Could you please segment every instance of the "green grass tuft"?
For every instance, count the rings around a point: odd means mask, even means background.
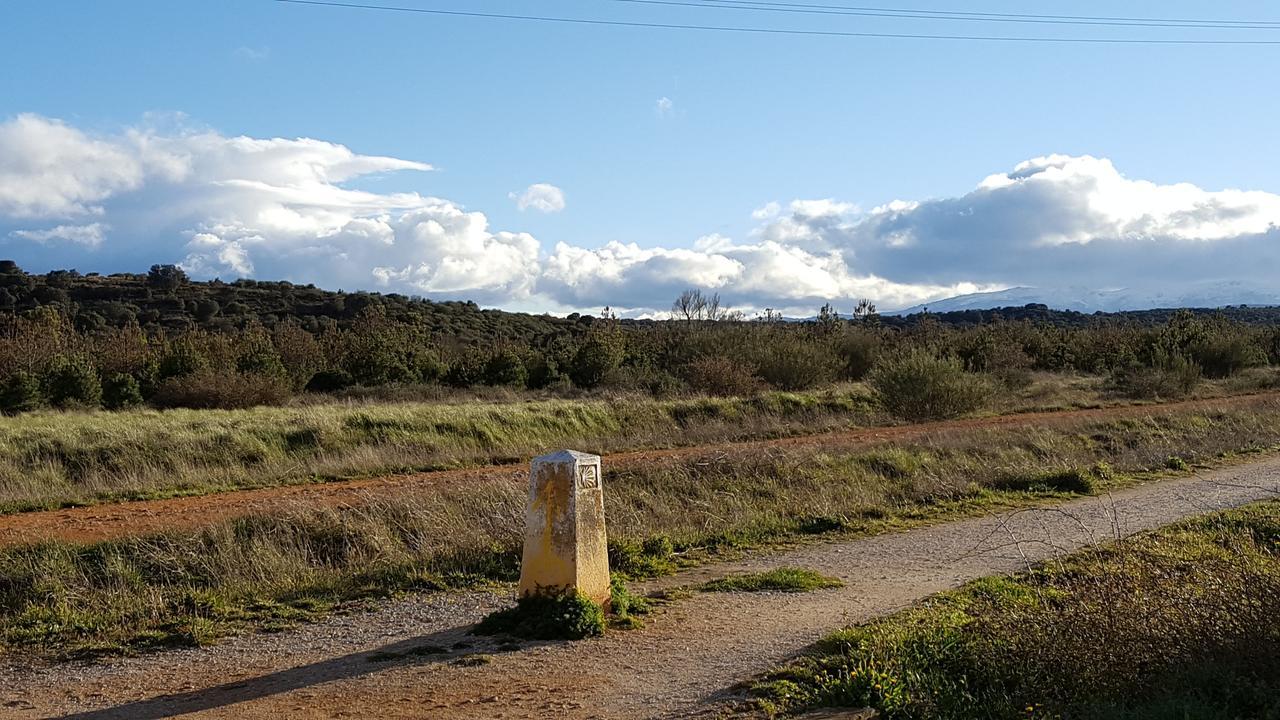
[[[829,577],[812,570],[801,568],[778,568],[765,572],[734,575],[705,583],[698,588],[705,592],[808,592],[823,589],[841,587],[843,582],[835,578]]]

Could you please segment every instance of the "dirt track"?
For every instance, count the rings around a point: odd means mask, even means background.
[[[65,665],[39,669],[0,666],[0,718],[59,717],[92,720],[182,717],[263,719],[294,718],[601,718],[708,717],[726,699],[725,689],[789,658],[831,629],[891,612],[926,596],[983,575],[1009,571],[1098,542],[1172,522],[1182,517],[1264,498],[1280,498],[1280,457],[1128,489],[1114,495],[870,538],[802,548],[728,565],[706,567],[661,581],[662,585],[695,583],[734,571],[791,565],[818,569],[846,580],[844,588],[805,594],[695,595],[651,619],[646,627],[578,643],[531,645],[502,654],[466,635],[466,626],[507,600],[494,594],[473,593],[414,597],[370,614],[336,618],[281,634],[242,637],[212,648],[176,651],[85,666]],[[370,661],[372,651],[403,652],[427,646],[451,647],[456,642],[474,643],[473,647],[382,662]],[[494,652],[490,665],[464,667],[456,661],[474,652]]]
[[[195,527],[284,506],[313,505],[332,506],[359,504],[370,495],[406,490],[463,485],[476,481],[498,479],[524,483],[526,468],[521,464],[381,477],[331,483],[298,485],[231,492],[192,497],[106,504],[87,507],[0,516],[0,547],[47,539],[89,542]],[[910,440],[955,430],[1040,426],[1125,417],[1160,415],[1193,409],[1275,403],[1280,393],[1262,394],[1164,404],[1022,414],[887,427],[862,428],[825,434],[613,454],[605,457],[605,468],[611,470],[670,462],[693,457],[757,452],[766,450],[820,446],[830,449],[853,447],[894,440]]]

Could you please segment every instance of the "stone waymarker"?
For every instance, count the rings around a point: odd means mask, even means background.
[[[526,532],[519,589],[520,596],[567,593],[574,590],[600,604],[607,605],[610,598],[610,586],[600,456],[564,450],[535,459],[531,466],[530,489],[526,513]]]

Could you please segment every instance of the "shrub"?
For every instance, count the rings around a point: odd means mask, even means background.
[[[473,633],[481,635],[508,635],[525,639],[544,640],[574,640],[603,634],[605,626],[604,612],[600,605],[578,593],[555,596],[527,596],[520,599],[515,607],[495,612],[486,617],[474,628]]]
[[[314,374],[306,384],[305,388],[307,392],[325,393],[336,392],[352,387],[356,383],[349,373],[342,370],[323,370]]]
[[[117,410],[142,404],[143,399],[139,384],[133,376],[123,373],[117,373],[103,383],[103,393],[102,402],[105,407],[112,410]]]
[[[419,381],[425,383],[437,383],[444,380],[450,368],[443,362],[435,351],[430,349],[418,349],[410,354],[409,362],[410,369]]]
[[[561,370],[561,365],[550,355],[540,352],[531,352],[526,365],[528,372],[527,386],[536,389],[542,389],[557,384],[567,384],[569,381],[567,377]]]
[[[786,391],[805,390],[831,381],[836,375],[838,368],[836,359],[823,344],[812,341],[793,338],[791,342],[772,342],[756,360],[757,374],[774,387]]]
[[[197,373],[208,369],[209,361],[191,341],[183,341],[174,344],[166,354],[160,360],[158,372],[160,378],[180,377]]]
[[[102,385],[93,366],[83,358],[64,358],[53,366],[42,378],[42,392],[50,403],[58,407],[85,406],[95,407],[100,405],[102,398]]]
[[[611,577],[610,612],[620,625],[633,628],[639,626],[641,622],[637,616],[645,615],[652,611],[652,605],[647,598],[636,595],[629,590],[623,580],[616,575]]]
[[[485,378],[487,365],[487,359],[479,350],[472,348],[455,357],[451,363],[445,379],[448,384],[455,387],[464,388],[482,384]]]
[[[701,356],[691,361],[684,370],[685,379],[691,389],[712,395],[723,396],[746,396],[754,394],[763,388],[763,381],[741,362],[718,356]]]
[[[605,331],[591,334],[579,348],[574,357],[570,371],[570,376],[575,385],[584,388],[593,388],[599,385],[621,365],[624,353],[624,347],[622,337],[614,332]]]
[[[7,415],[12,415],[30,411],[39,407],[43,400],[38,380],[32,374],[22,371],[18,371],[9,376],[0,389],[0,411]]]
[[[992,391],[990,384],[979,376],[964,371],[958,360],[939,358],[925,351],[915,350],[881,361],[867,378],[883,407],[894,416],[912,421],[950,418],[980,409]]]
[[[1201,379],[1201,368],[1181,354],[1169,354],[1158,353],[1151,367],[1132,364],[1114,370],[1107,383],[1107,390],[1134,399],[1173,399],[1185,397],[1192,392]]]
[[[503,386],[526,387],[528,382],[528,371],[521,358],[511,349],[502,349],[493,354],[488,360],[484,369],[484,381],[486,385]]]
[[[286,369],[277,350],[269,337],[259,327],[241,336],[239,354],[236,360],[236,367],[241,373],[265,375],[277,377],[283,377],[287,375]]]
[[[1253,343],[1251,338],[1239,333],[1229,333],[1224,331],[1212,335],[1194,345],[1189,351],[1192,358],[1201,368],[1206,376],[1212,378],[1224,378],[1232,376],[1245,369],[1266,364],[1267,354],[1263,348]]]
[[[669,397],[677,394],[685,388],[685,383],[668,372],[650,365],[638,366],[623,365],[610,372],[600,385],[616,390],[648,393],[655,397]]]
[[[290,397],[287,381],[282,378],[262,375],[220,372],[205,372],[199,374],[170,379],[163,382],[151,400],[152,404],[160,408],[227,409],[247,408],[262,405],[279,405]]]
[[[397,382],[406,382],[414,379],[413,373],[409,368],[403,355],[384,344],[368,342],[350,351],[343,364],[343,369],[352,377],[356,384],[367,386],[373,386]]]
[[[839,376],[847,380],[862,380],[871,370],[880,353],[883,342],[879,335],[856,328],[845,331],[833,341],[833,349],[840,361]]]

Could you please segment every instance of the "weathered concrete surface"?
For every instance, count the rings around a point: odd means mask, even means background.
[[[575,591],[603,605],[607,605],[611,596],[604,513],[601,465],[599,456],[564,450],[534,460],[531,468],[529,496],[526,513],[526,532],[519,588],[520,595],[555,594]]]

